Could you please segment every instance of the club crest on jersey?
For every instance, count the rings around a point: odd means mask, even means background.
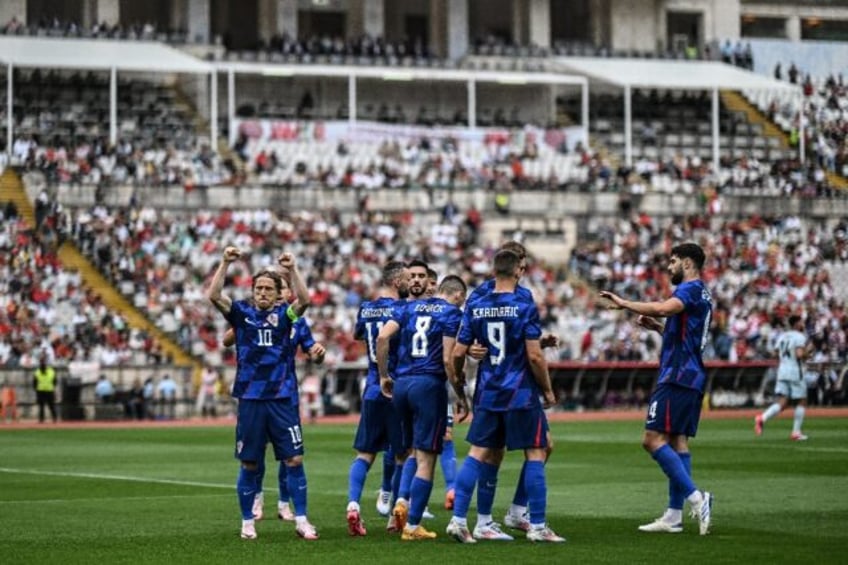
[[[278,326],[279,320],[278,316],[276,313],[272,313],[267,317],[267,321],[271,326],[276,327]]]

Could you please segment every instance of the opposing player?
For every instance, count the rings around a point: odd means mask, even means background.
[[[381,394],[377,360],[377,337],[384,325],[396,316],[405,303],[408,293],[408,272],[403,262],[393,261],[386,264],[382,271],[382,282],[377,299],[362,303],[356,320],[355,337],[366,342],[368,358],[368,369],[359,422],[353,447],[356,451],[356,456],[350,468],[347,513],[348,532],[352,536],[363,536],[367,533],[360,511],[360,500],[364,484],[377,453],[391,446],[391,452],[404,455],[400,430],[400,422],[390,400]],[[387,363],[389,372],[394,372],[397,360],[397,340],[390,344]],[[392,490],[396,491],[397,487],[393,483]],[[399,472],[396,483],[400,481]]]
[[[236,335],[237,369],[232,395],[239,400],[237,421],[235,454],[242,464],[237,482],[237,492],[242,515],[241,538],[254,540],[257,536],[253,511],[253,504],[257,488],[258,463],[269,439],[274,448],[276,459],[284,460],[288,468],[288,485],[294,501],[297,535],[308,540],[318,539],[318,533],[306,516],[307,484],[302,462],[303,442],[298,407],[292,403],[292,396],[297,394],[297,385],[290,370],[289,357],[293,354],[290,337],[294,322],[301,317],[310,304],[309,294],[296,267],[294,256],[287,252],[279,256],[279,265],[289,272],[296,300],[293,304],[276,305],[282,291],[282,280],[278,273],[264,269],[252,277],[252,301],[234,301],[222,291],[229,265],[240,258],[242,252],[229,245],[223,252],[222,261],[212,277],[207,296],[233,327]]]
[[[381,329],[377,342],[377,360],[383,394],[391,398],[401,420],[404,448],[413,448],[418,466],[411,484],[409,501],[400,498],[393,511],[399,525],[403,524],[402,540],[422,540],[436,538],[436,533],[425,529],[420,523],[432,490],[435,461],[442,448],[447,411],[446,368],[449,362],[462,314],[459,307],[465,302],[466,286],[460,277],[448,276],[440,283],[438,296],[408,303],[398,314]],[[391,338],[397,334],[399,344],[397,365],[393,375],[389,369],[388,356]],[[462,386],[452,378],[464,417],[467,413],[467,400]]]
[[[794,407],[793,427],[790,439],[794,441],[804,441],[809,438],[801,431],[804,418],[807,395],[807,388],[803,374],[802,363],[810,353],[807,338],[804,332],[804,322],[800,315],[791,315],[788,321],[790,329],[780,335],[776,343],[776,352],[779,358],[775,391],[778,399],[762,413],[755,417],[755,435],[762,435],[765,422],[776,416],[786,408],[791,401]]]
[[[487,354],[480,364],[474,398],[474,417],[466,439],[472,445],[457,476],[453,516],[446,532],[461,543],[475,543],[477,539],[512,540],[492,519],[490,506],[487,514],[478,514],[478,522],[472,534],[467,525],[467,514],[473,489],[489,468],[491,476],[496,476],[503,449],[523,450],[526,462],[525,483],[529,499],[531,526],[527,533],[527,540],[543,542],[565,542],[546,524],[546,496],[545,469],[547,434],[547,422],[539,397],[543,395],[545,408],[556,402],[539,339],[542,334],[538,310],[535,304],[517,296],[516,289],[521,263],[519,256],[508,250],[500,250],[494,258],[495,286],[490,294],[482,297],[466,308],[454,353],[454,373],[463,375],[466,355],[472,343],[478,342],[486,348]]]
[[[668,267],[672,284],[677,286],[672,297],[660,302],[638,302],[626,300],[609,291],[603,291],[599,294],[612,302],[613,308],[626,309],[641,315],[637,321],[642,326],[662,333],[663,337],[657,386],[650,399],[642,445],[659,465],[669,480],[669,504],[665,513],[654,522],[638,527],[645,532],[680,533],[683,529],[682,511],[684,499],[690,501],[693,517],[698,518],[700,535],[709,534],[713,496],[710,492],[698,490],[691,477],[691,458],[687,439],[695,436],[699,421],[706,377],[702,356],[710,325],[712,306],[710,293],[700,277],[706,256],[701,247],[693,243],[683,243],[672,248]],[[665,325],[657,318],[666,318]]]

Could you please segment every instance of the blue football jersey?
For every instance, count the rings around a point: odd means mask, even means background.
[[[526,340],[539,340],[542,334],[540,318],[536,304],[515,293],[491,293],[466,307],[457,341],[463,345],[471,345],[475,340],[488,349],[487,354],[480,363],[475,391],[474,406],[493,411],[534,408],[540,405],[539,396],[541,392],[532,373],[526,351]]]
[[[470,305],[483,297],[493,293],[495,288],[496,280],[492,278],[483,282],[481,285],[474,289],[467,299],[466,304]],[[534,303],[535,301],[532,292],[527,288],[517,284],[514,294],[519,298]]]
[[[237,362],[237,372],[233,388],[232,397],[256,400],[283,399],[297,394],[297,385],[290,367],[290,359],[294,353],[291,336],[294,315],[287,303],[268,310],[260,310],[246,300],[234,301],[226,318],[235,330]]]
[[[392,319],[400,308],[403,308],[406,302],[398,299],[384,297],[362,303],[358,313],[355,328],[355,337],[366,342],[368,361],[368,370],[363,399],[370,400],[384,398],[380,391],[379,374],[377,365],[376,348],[376,341],[380,331],[386,322]],[[389,374],[394,374],[397,363],[398,341],[398,334],[395,334],[390,342],[388,361]]]
[[[296,353],[299,346],[304,353],[308,354],[310,350],[315,343],[309,324],[305,318],[299,318],[294,324],[290,334],[292,355],[289,358],[290,381],[296,392],[298,385],[298,381],[296,373]],[[293,392],[291,396],[292,404],[297,405],[299,400],[299,394]]]
[[[706,381],[706,374],[702,357],[702,351],[706,343],[710,326],[712,303],[709,291],[700,279],[681,283],[672,295],[682,301],[685,310],[667,318],[665,325],[660,356],[660,369],[658,384],[669,383],[697,390],[703,392]]]
[[[426,376],[446,380],[443,356],[443,337],[455,338],[458,332],[463,312],[456,306],[437,296],[406,303],[393,320],[400,325],[397,366],[394,374],[390,373],[395,379],[417,376]]]

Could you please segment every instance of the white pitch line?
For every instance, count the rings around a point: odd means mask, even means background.
[[[20,469],[0,467],[0,472],[5,473],[29,475],[68,477],[103,480],[108,480],[149,483],[212,488],[231,489],[235,488],[234,484],[205,483],[196,481],[190,481],[128,476],[90,473],[47,471],[27,469]]]

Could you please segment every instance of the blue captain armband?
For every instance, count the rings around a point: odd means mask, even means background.
[[[300,315],[299,317],[294,310],[293,305],[289,305],[286,311],[286,315],[288,318],[292,323],[296,322],[300,319]]]

